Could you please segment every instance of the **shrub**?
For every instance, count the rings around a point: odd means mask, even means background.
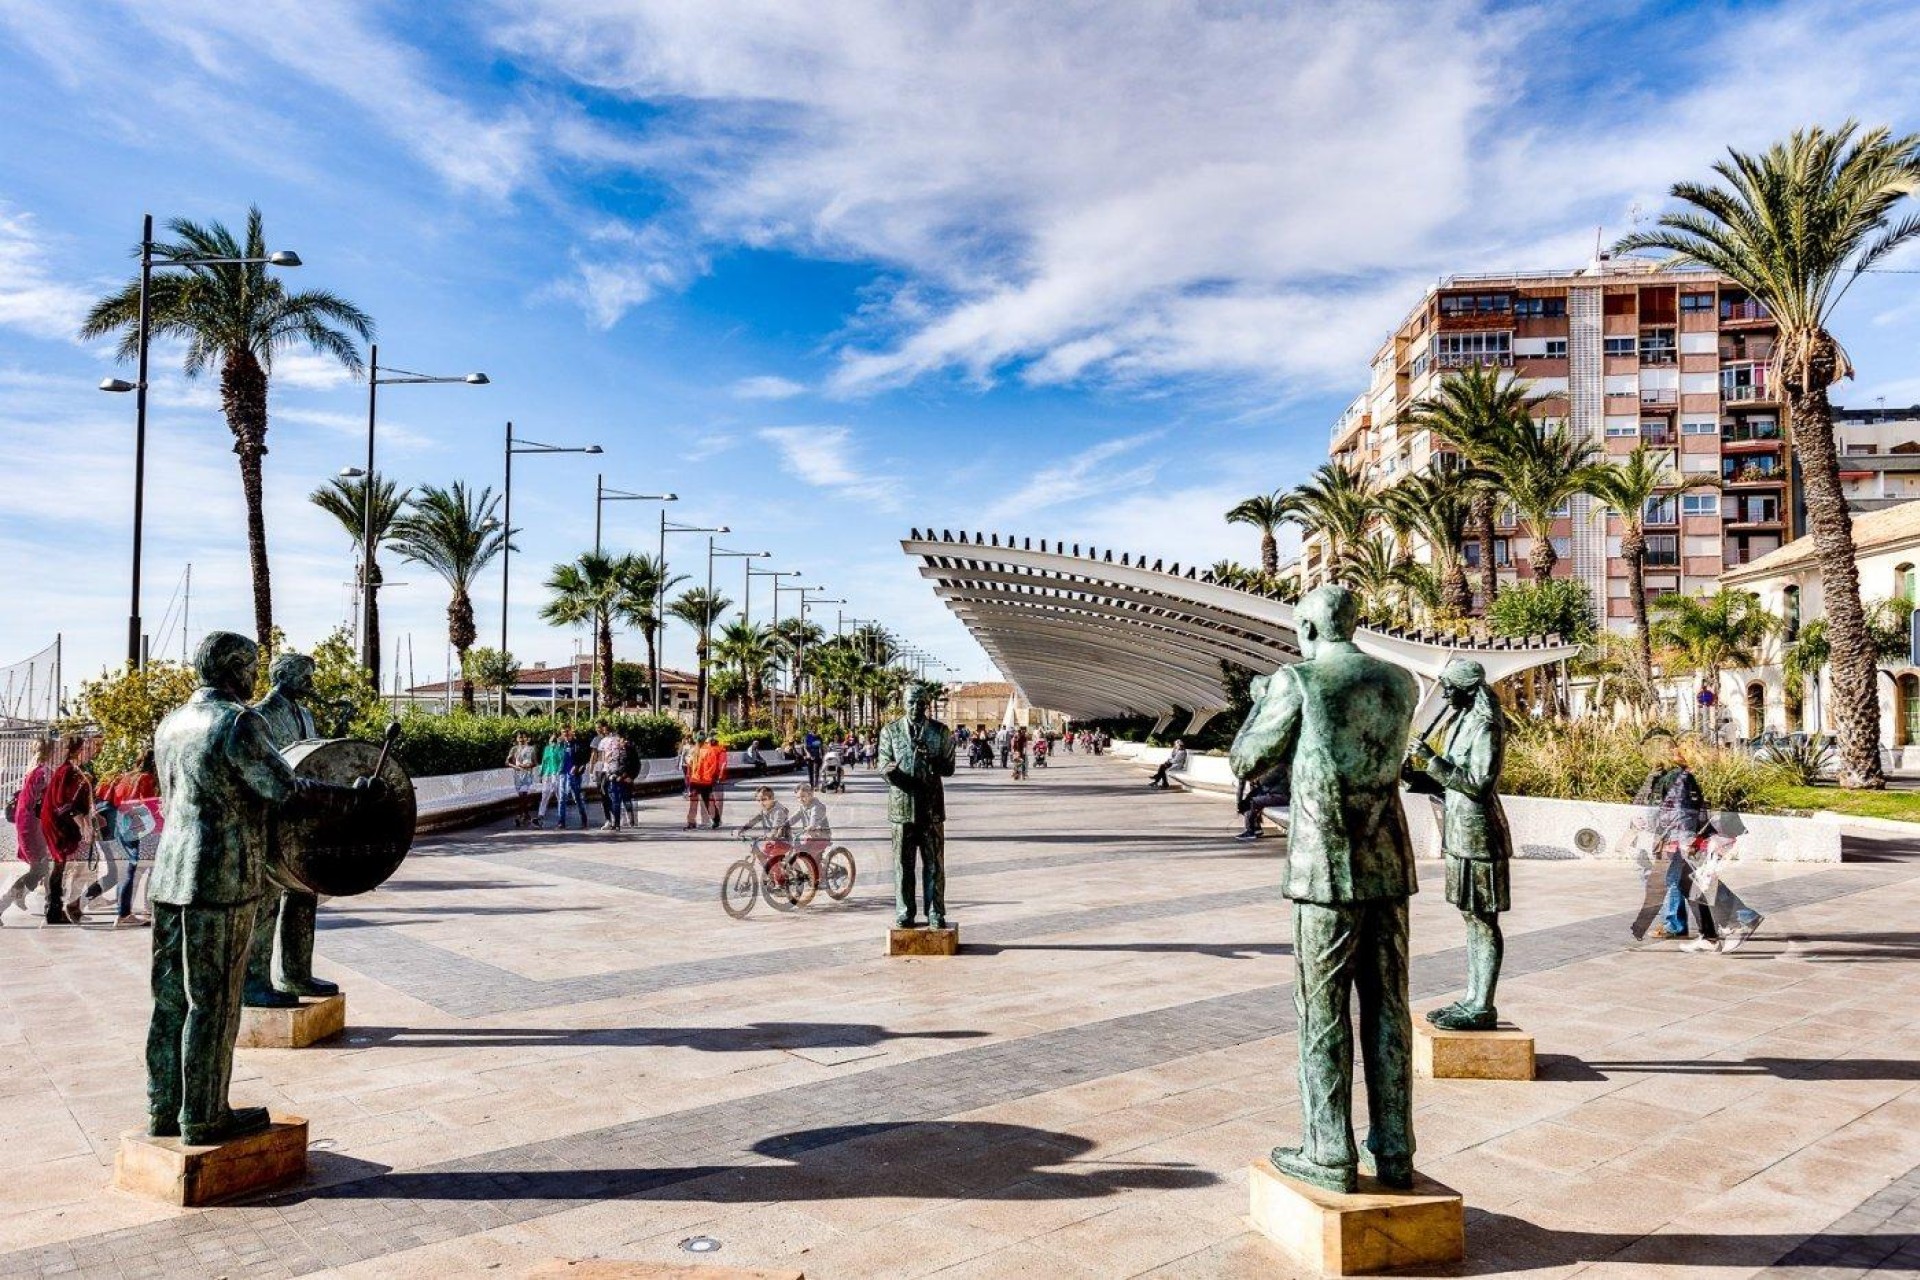
[[[1512,795],[1629,803],[1662,756],[1634,725],[1588,717],[1574,720],[1516,720],[1510,727],[1500,789]],[[1757,760],[1743,751],[1693,741],[1690,747],[1693,770],[1710,809],[1763,813],[1780,808],[1779,789],[1793,782],[1791,773],[1778,763]]]
[[[1835,752],[1832,740],[1817,735],[1797,742],[1791,741],[1770,746],[1762,758],[1768,763],[1778,766],[1791,785],[1812,786],[1832,775]]]
[[[150,661],[143,669],[104,673],[99,679],[82,683],[76,708],[78,723],[96,725],[104,739],[95,765],[96,775],[103,778],[135,766],[143,749],[151,745],[155,729],[162,718],[189,698],[199,682],[190,668],[168,661]]]
[[[401,717],[402,731],[394,755],[414,777],[502,768],[515,733],[526,732],[538,743],[567,727],[590,734],[596,720],[584,718],[576,721],[550,716],[504,717],[469,714],[459,710],[442,716],[411,709]],[[603,717],[634,742],[643,758],[664,758],[676,754],[684,731],[681,722],[669,715],[614,715]]]

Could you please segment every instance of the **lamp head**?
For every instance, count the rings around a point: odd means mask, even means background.
[[[586,446],[581,452],[594,455],[599,455],[604,452],[601,446],[595,444]]]
[[[465,375],[464,382],[470,385],[487,385],[491,382],[486,374],[481,372],[476,372]]]
[[[366,475],[366,472],[361,468],[353,466],[348,466],[340,469],[338,475],[342,478],[360,478]]]
[[[668,493],[660,496],[660,501],[669,502],[678,500],[678,495],[674,493]]]
[[[118,378],[110,377],[99,382],[98,389],[106,392],[123,393],[135,390],[135,384]]]
[[[268,258],[268,264],[278,267],[294,268],[303,265],[301,259],[297,253],[292,251],[278,251],[270,254]]]
[[[730,533],[731,531],[730,527],[722,525],[716,528],[713,532],[722,533]]]

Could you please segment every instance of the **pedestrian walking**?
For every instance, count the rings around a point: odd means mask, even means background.
[[[562,807],[561,828],[565,828],[565,802],[571,802],[579,812],[582,830],[587,829],[589,824],[585,802],[585,783],[591,757],[590,744],[581,740],[573,729],[564,730],[564,740],[566,747],[566,771],[565,775],[566,797]]]
[[[106,819],[109,835],[120,852],[125,874],[118,878],[115,928],[149,927],[150,914],[135,907],[145,905],[141,893],[151,872],[152,858],[163,824],[158,797],[158,786],[153,749],[147,748],[136,766],[112,779],[103,790],[104,809],[111,815]]]
[[[515,828],[524,828],[533,821],[534,794],[538,783],[537,770],[541,763],[541,755],[532,744],[529,734],[523,731],[515,734],[504,764],[512,771],[516,800]]]
[[[604,816],[602,830],[615,831],[620,829],[624,814],[624,771],[626,767],[627,742],[618,731],[603,722],[594,741],[594,756],[597,781],[600,789]]]
[[[807,771],[809,785],[818,788],[821,768],[824,756],[824,745],[821,737],[815,730],[808,730],[803,740],[804,764]]]
[[[693,830],[698,822],[705,822],[716,830],[722,823],[722,799],[720,789],[724,784],[727,768],[726,752],[720,744],[718,734],[709,734],[704,742],[699,743],[689,756],[686,768],[688,787],[688,804],[686,829]]]
[[[27,894],[41,888],[46,892],[45,921],[50,924],[67,923],[64,913],[56,911],[61,900],[59,882],[55,877],[57,866],[41,825],[41,809],[58,757],[59,748],[55,739],[49,737],[36,740],[28,772],[11,800],[17,858],[25,867],[0,901],[0,924],[4,924],[4,912],[11,907],[25,907]]]
[[[41,829],[55,861],[49,893],[49,922],[61,923],[54,919],[56,899],[67,923],[79,924],[84,912],[80,899],[87,887],[85,865],[92,841],[95,802],[92,779],[86,768],[99,741],[76,733],[67,735],[62,742],[62,761],[53,769],[41,807]]]
[[[535,828],[542,828],[549,803],[557,803],[560,809],[560,825],[564,827],[566,789],[567,755],[562,734],[557,733],[548,738],[542,749],[538,769],[540,793],[538,807],[532,822]]]

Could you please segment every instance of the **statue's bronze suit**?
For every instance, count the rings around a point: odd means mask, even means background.
[[[944,894],[944,780],[955,772],[955,750],[952,734],[945,725],[930,718],[925,688],[914,686],[906,693],[906,715],[885,725],[879,737],[878,766],[889,785],[888,815],[892,828],[896,894],[896,927],[907,928],[916,925],[915,865],[918,860],[929,928],[947,927]]]

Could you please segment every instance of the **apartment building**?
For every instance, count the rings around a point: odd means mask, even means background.
[[[1849,508],[1857,513],[1883,509],[1920,498],[1920,405],[1902,408],[1853,409],[1834,407],[1833,416],[1843,489]]]
[[[1642,443],[1669,451],[1676,472],[1714,476],[1721,488],[1664,497],[1647,508],[1647,594],[1711,591],[1723,569],[1748,563],[1792,539],[1797,521],[1784,407],[1768,377],[1775,329],[1764,307],[1718,273],[1701,270],[1656,271],[1645,261],[1601,258],[1579,271],[1448,277],[1427,291],[1372,359],[1370,384],[1333,425],[1330,457],[1361,469],[1374,486],[1384,487],[1446,459],[1445,446],[1403,422],[1405,411],[1453,369],[1477,364],[1509,369],[1542,397],[1540,416],[1597,442],[1609,456],[1623,456]],[[1631,612],[1617,516],[1600,518],[1585,498],[1570,502],[1551,533],[1560,558],[1555,573],[1586,581],[1609,624],[1624,630]],[[1529,578],[1529,538],[1504,509],[1494,552],[1505,582]],[[1326,547],[1310,537],[1294,570],[1304,586],[1327,580]],[[1469,545],[1469,562],[1477,572],[1479,548]]]

